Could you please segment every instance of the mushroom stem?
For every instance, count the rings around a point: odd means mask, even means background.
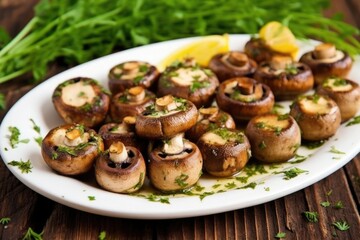
[[[288,56],[274,56],[271,60],[270,65],[272,69],[279,70],[287,68],[285,67],[291,65],[293,62],[292,58]]]
[[[181,133],[177,135],[165,142],[163,147],[163,151],[164,153],[172,155],[181,153],[184,149],[183,134],[184,133]]]
[[[137,87],[133,87],[128,90],[128,97],[129,101],[133,102],[137,102],[142,101],[145,97],[145,91],[143,87],[141,86],[135,86]]]
[[[166,95],[166,96],[159,98],[157,98],[155,103],[155,107],[157,111],[171,111],[177,108],[176,103],[174,100],[173,96],[169,95]]]
[[[334,44],[328,43],[323,43],[318,45],[317,45],[314,50],[313,55],[314,53],[314,58],[319,59],[328,59],[334,57],[336,54],[336,48]]]
[[[89,138],[89,135],[85,133],[82,133],[79,129],[75,128],[71,130],[66,132],[64,142],[65,145],[74,147],[75,146],[79,145],[79,144],[87,142]]]
[[[247,64],[248,62],[248,58],[246,54],[239,52],[230,52],[227,56],[225,55],[226,56],[226,60],[230,63],[235,66],[241,67]]]
[[[237,86],[240,91],[240,93],[245,95],[249,95],[254,93],[254,87],[255,87],[253,83],[251,82],[247,82],[243,81],[245,82],[239,82]]]
[[[109,149],[109,156],[112,161],[119,164],[127,162],[128,158],[128,154],[126,148],[122,142],[116,142],[112,144],[111,145]]]
[[[199,118],[204,119],[202,118],[206,118],[212,121],[216,121],[216,117],[219,111],[220,110],[216,107],[210,107],[208,108],[203,108],[199,109]]]

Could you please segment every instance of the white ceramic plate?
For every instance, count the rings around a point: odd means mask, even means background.
[[[207,196],[202,199],[198,196],[161,196],[145,193],[145,197],[118,194],[105,191],[98,187],[93,179],[85,178],[74,178],[62,176],[54,172],[46,165],[41,156],[39,145],[33,140],[40,135],[33,129],[32,119],[41,129],[41,136],[45,136],[49,130],[63,123],[56,113],[51,101],[53,91],[57,85],[70,78],[81,76],[96,78],[107,88],[107,74],[111,67],[123,61],[130,60],[140,60],[147,61],[155,65],[170,53],[179,47],[194,40],[194,38],[188,38],[149,45],[120,52],[85,63],[55,76],[36,87],[17,102],[2,121],[0,132],[1,157],[12,173],[22,182],[30,188],[48,198],[65,205],[88,212],[107,216],[143,219],[155,219],[178,218],[213,214],[252,206],[270,201],[284,196],[304,188],[324,178],[343,166],[355,156],[360,150],[360,143],[356,132],[360,134],[360,124],[346,127],[343,123],[336,135],[319,148],[312,150],[301,147],[297,153],[307,159],[303,162],[294,164],[289,163],[265,167],[267,171],[249,178],[245,183],[243,177],[246,173],[230,179],[220,180],[202,177],[199,184],[206,188],[199,192],[193,191],[198,195]],[[17,127],[20,131],[20,139],[30,139],[30,143],[20,143],[15,149],[11,148],[9,141],[9,126]],[[249,35],[231,35],[230,40],[231,50],[242,50],[245,42],[249,40]],[[17,167],[11,166],[7,163],[14,160],[31,161],[33,167],[30,173],[22,173]],[[286,181],[283,173],[274,173],[291,169],[295,167],[308,171]],[[357,59],[348,78],[356,80],[360,74],[360,61]],[[312,49],[314,42],[310,41],[301,43],[301,54],[305,51]],[[163,199],[170,201],[166,203],[149,201],[149,197],[156,200]],[[285,112],[289,103],[279,103],[284,106]],[[248,188],[250,182],[254,188]],[[337,154],[335,150],[343,152]]]

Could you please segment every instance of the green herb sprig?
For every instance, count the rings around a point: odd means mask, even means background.
[[[8,165],[9,165],[18,167],[21,171],[21,173],[30,173],[32,168],[32,165],[30,160],[25,161],[27,162],[21,161],[23,160],[17,161],[14,160],[8,163]]]
[[[23,240],[40,240],[44,239],[42,238],[43,232],[39,233],[37,233],[30,227],[29,227],[23,238]]]
[[[19,143],[27,143],[31,140],[27,139],[20,139],[20,131],[17,127],[9,126],[10,135],[9,140],[10,138],[10,144],[12,148],[16,148]]]
[[[35,15],[16,37],[9,41],[2,30],[0,45],[0,84],[31,71],[35,80],[43,79],[47,71],[48,64],[59,58],[64,59],[66,63],[73,64],[82,63],[98,57],[106,55],[117,50],[167,40],[198,35],[207,35],[229,33],[243,33],[256,34],[265,23],[272,21],[279,21],[288,26],[298,38],[312,38],[334,43],[339,48],[348,52],[352,55],[360,54],[360,43],[356,38],[359,34],[359,29],[343,22],[338,16],[331,18],[323,17],[323,10],[329,6],[330,0],[304,0],[299,2],[276,0],[252,1],[223,0],[215,1],[204,1],[200,4],[183,0],[160,0],[156,1],[144,0],[125,1],[115,0],[105,0],[101,1],[91,0],[86,1],[40,0],[35,9]]]

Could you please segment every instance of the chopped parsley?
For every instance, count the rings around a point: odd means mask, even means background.
[[[5,225],[6,225],[12,220],[8,217],[4,217],[0,219],[0,224]]]
[[[350,227],[350,225],[345,221],[335,221],[337,222],[333,222],[332,225],[336,227],[337,229],[341,231],[345,231],[349,229]]]
[[[183,188],[184,187],[188,186],[188,182],[187,184],[186,181],[189,177],[188,175],[182,173],[181,175],[175,178],[175,183],[179,186]]]
[[[328,201],[323,201],[325,202],[321,202],[320,205],[323,207],[329,207],[330,206],[330,202]]]
[[[210,86],[210,82],[206,81],[202,81],[197,80],[193,81],[190,87],[190,92],[193,93],[199,89],[204,88],[206,88]]]
[[[288,74],[290,74],[294,75],[298,73],[298,69],[296,65],[294,64],[287,64],[285,68],[285,72]]]
[[[308,222],[318,222],[318,217],[320,215],[316,212],[307,211],[303,212],[303,213]]]
[[[344,207],[342,201],[339,201],[335,203],[334,208],[339,209],[345,208]]]
[[[26,233],[23,238],[23,240],[42,240],[43,238],[42,239],[43,232],[39,233],[37,233],[30,227],[29,227]]]
[[[12,148],[16,148],[19,143],[27,143],[31,140],[27,139],[21,139],[21,140],[19,139],[20,135],[20,132],[18,128],[17,127],[9,126],[9,130],[11,134],[9,140],[10,138],[10,144]]]
[[[282,239],[280,238],[285,238],[286,237],[286,233],[284,232],[278,232],[275,237],[275,238]]]
[[[91,202],[92,201],[96,200],[95,196],[88,196],[88,198]]]
[[[358,124],[360,124],[360,115],[353,118],[353,119],[346,124],[346,126],[350,126]]]
[[[336,154],[345,154],[345,152],[343,152],[335,148],[335,146],[331,146],[331,148],[329,152]]]
[[[106,231],[102,231],[99,233],[98,240],[105,240],[106,238]]]
[[[224,186],[228,189],[232,189],[236,188],[236,186],[235,182],[230,182],[228,183]]]
[[[295,168],[297,167],[293,168],[289,170],[278,172],[273,172],[276,174],[284,173],[285,177],[282,179],[287,180],[297,177],[299,174],[308,172],[307,170],[303,170],[299,168]]]
[[[270,187],[264,187],[265,192],[266,191],[270,191]]]
[[[158,202],[168,204],[170,204],[169,198],[167,197],[161,197],[157,195],[153,194],[148,195],[150,196],[146,196],[146,200],[147,199],[152,202]]]
[[[258,147],[261,149],[265,149],[267,146],[264,141],[261,141]]]
[[[236,132],[229,130],[231,129],[225,128],[218,128],[214,130],[213,129],[213,134],[214,133],[219,136],[223,139],[227,141],[227,142],[232,141],[236,142],[237,143],[243,143],[244,139],[244,136],[242,132]]]
[[[27,162],[21,161],[23,160],[17,161],[14,160],[8,163],[9,165],[18,167],[21,171],[21,173],[30,173],[32,168],[32,164],[31,164],[30,160],[25,161]]]
[[[326,140],[321,140],[317,141],[306,141],[302,142],[302,145],[305,147],[309,149],[315,149],[320,147],[324,144]]]
[[[40,136],[33,139],[38,143],[39,146],[43,145],[42,144],[43,138]]]
[[[288,162],[291,164],[295,164],[300,163],[306,160],[307,158],[306,156],[302,156],[302,155],[295,154],[294,159],[295,157],[294,161]]]
[[[200,200],[202,200],[206,197],[214,194],[216,193],[212,191],[213,192],[205,192],[199,196],[200,198]]]

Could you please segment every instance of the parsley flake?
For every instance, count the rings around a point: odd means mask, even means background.
[[[105,240],[106,238],[106,231],[101,231],[98,237],[98,240]]]
[[[336,154],[345,154],[345,152],[343,152],[335,148],[335,146],[331,146],[331,148],[329,152]]]
[[[285,177],[282,179],[287,180],[297,177],[299,174],[308,172],[307,170],[303,170],[299,168],[295,168],[297,167],[293,168],[289,170],[278,172],[273,172],[276,174],[284,173]]]
[[[312,222],[318,222],[318,216],[319,216],[317,212],[306,211],[304,212],[303,213],[305,217],[306,217],[307,221]]]
[[[355,117],[350,121],[344,126],[350,126],[358,124],[360,124],[360,115]]]
[[[18,128],[16,127],[9,126],[9,130],[11,134],[10,137],[10,144],[12,148],[16,148],[19,143],[27,143],[31,140],[27,139],[23,139],[21,140],[19,139],[20,135],[20,132]]]
[[[8,217],[4,217],[0,219],[0,224],[5,225],[6,225],[12,220]]]
[[[23,240],[42,240],[43,238],[42,239],[43,232],[39,233],[37,233],[30,227],[29,227],[24,237],[23,236]]]
[[[280,239],[282,238],[285,238],[286,237],[286,233],[284,232],[278,232],[276,236],[274,237]]]
[[[334,208],[339,209],[345,208],[344,207],[342,201],[339,201],[335,203]]]
[[[350,225],[345,221],[338,221],[334,222],[331,224],[341,231],[345,231],[349,229],[350,227]]]
[[[88,198],[91,202],[92,201],[96,200],[95,196],[88,196]]]
[[[5,110],[6,106],[5,95],[2,93],[0,93],[0,110]]]
[[[21,171],[21,173],[27,173],[31,172],[32,166],[30,160],[25,161],[27,162],[21,161],[23,160],[17,161],[14,160],[8,163],[9,165],[18,167]]]
[[[320,205],[324,207],[329,207],[330,206],[330,202],[328,201],[323,201],[325,202],[321,202]]]

